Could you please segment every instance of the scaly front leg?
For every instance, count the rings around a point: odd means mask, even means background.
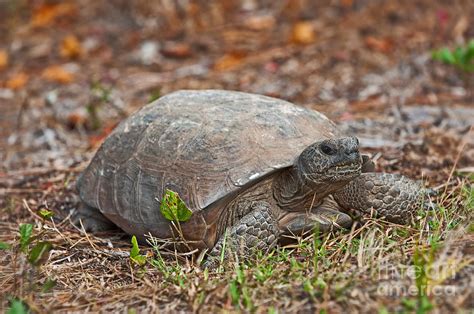
[[[335,199],[340,206],[345,209],[355,209],[369,215],[372,211],[379,217],[383,217],[392,222],[404,224],[409,223],[420,207],[423,201],[424,190],[418,183],[401,175],[397,174],[379,173],[370,172],[364,173],[359,177],[352,181],[339,191],[333,194]]]
[[[208,255],[207,261],[204,263],[204,267],[215,268],[218,266],[220,257],[224,254],[224,260],[229,256],[229,252],[238,254],[242,258],[249,258],[258,250],[267,251],[275,247],[279,236],[278,224],[270,205],[262,200],[251,204],[252,210],[238,221],[234,226],[230,227],[219,239]]]
[[[344,228],[350,228],[352,224],[352,220],[350,216],[341,211],[341,207],[337,204],[331,195],[328,195],[320,205],[314,207],[308,212],[304,211],[300,212],[289,212],[280,219],[279,224],[282,236],[287,238],[301,235],[307,231],[316,230],[321,233],[327,233],[333,230]]]

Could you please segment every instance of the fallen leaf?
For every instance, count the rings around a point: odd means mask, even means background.
[[[72,73],[67,71],[62,66],[54,65],[56,66],[51,66],[46,68],[42,73],[42,77],[50,81],[59,82],[57,83],[67,84],[72,82],[74,77]]]
[[[93,135],[89,136],[89,144],[91,148],[96,148],[100,146],[104,140],[114,129],[117,125],[117,123],[110,123],[102,129],[101,133],[97,135]]]
[[[342,7],[343,6],[347,8],[349,8],[353,6],[353,2],[355,1],[352,0],[341,0]]]
[[[56,4],[44,4],[34,11],[31,21],[31,25],[34,27],[41,27],[49,25],[54,22],[57,17],[73,14],[76,10],[76,7],[74,3],[60,3]]]
[[[276,23],[275,17],[274,17],[270,15],[259,15],[255,16],[251,16],[247,19],[244,22],[245,27],[256,31],[260,31],[273,29]]]
[[[393,44],[391,40],[387,38],[379,39],[381,38],[376,38],[372,36],[369,36],[365,38],[365,43],[369,49],[380,52],[385,53],[390,53],[393,47]]]
[[[60,47],[60,55],[65,58],[76,58],[80,57],[83,53],[83,50],[81,45],[79,41],[76,36],[72,35],[67,35],[63,40]]]
[[[239,53],[228,53],[230,54],[226,54],[218,59],[215,63],[213,68],[217,71],[223,71],[231,69],[241,64],[242,63],[245,56],[243,54]]]
[[[0,70],[4,69],[8,64],[8,60],[9,58],[7,52],[4,50],[0,50]]]
[[[166,43],[164,47],[161,50],[161,52],[164,56],[174,58],[186,58],[191,56],[192,54],[191,48],[188,44],[184,43]]]
[[[87,120],[87,111],[83,110],[76,110],[68,115],[67,117],[67,121],[68,125],[72,128],[75,128],[79,126],[83,126],[86,124]],[[82,109],[84,108],[79,108]]]
[[[19,72],[11,77],[11,78],[7,80],[6,84],[5,84],[7,88],[12,89],[19,89],[25,86],[28,81],[29,78],[28,75],[22,72]]]
[[[291,36],[291,41],[297,44],[310,44],[315,42],[316,38],[316,36],[314,28],[311,22],[307,21],[301,21],[293,25]]]

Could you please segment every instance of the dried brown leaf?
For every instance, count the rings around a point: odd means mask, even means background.
[[[312,23],[308,21],[300,21],[293,25],[291,36],[291,40],[293,43],[300,44],[310,44],[315,42],[316,40],[316,34]]]
[[[42,77],[50,81],[59,82],[57,83],[67,84],[72,82],[74,78],[73,74],[65,69],[61,66],[55,65],[53,66],[47,67],[42,73]]]
[[[78,58],[83,55],[83,50],[81,45],[79,41],[76,36],[72,35],[67,35],[63,40],[60,47],[60,55],[65,58]]]
[[[76,9],[76,5],[73,3],[60,3],[56,4],[44,4],[34,11],[31,21],[31,25],[34,27],[42,27],[47,26],[53,23],[55,19],[61,16],[70,15],[74,13]]]
[[[256,31],[269,30],[273,29],[276,23],[275,17],[274,17],[270,15],[260,15],[256,16],[252,16],[245,20],[244,25],[248,28]]]
[[[244,55],[240,53],[230,53],[224,55],[217,60],[214,65],[214,69],[217,71],[225,71],[234,68],[238,66],[242,63],[244,59]]]
[[[353,2],[355,1],[351,0],[341,0],[341,3],[343,7],[349,8],[353,6]]]
[[[7,88],[14,89],[19,89],[25,86],[27,83],[29,79],[28,75],[22,72],[19,72],[14,75],[9,79],[7,81],[5,85]]]
[[[104,140],[113,130],[116,126],[118,124],[114,123],[110,123],[103,128],[100,134],[94,135],[89,136],[89,143],[90,147],[95,148],[96,148],[101,145]]]
[[[385,54],[391,52],[393,48],[393,44],[391,40],[387,38],[378,38],[371,36],[367,36],[365,39],[365,43],[369,49],[380,52],[385,53]]]
[[[190,45],[186,43],[168,43],[162,48],[161,52],[164,56],[174,58],[186,58],[191,56],[192,55],[192,51]]]
[[[0,50],[0,70],[4,69],[7,65],[8,65],[9,57],[6,51],[4,50]]]

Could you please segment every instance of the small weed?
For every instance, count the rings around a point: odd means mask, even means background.
[[[440,61],[446,64],[451,65],[464,72],[469,73],[474,71],[474,40],[472,40],[463,47],[458,47],[452,51],[448,48],[444,48],[437,50],[432,53],[432,58],[435,60]]]
[[[318,277],[313,277],[315,278],[305,279],[303,282],[303,290],[310,295],[310,297],[314,299],[322,294],[322,290],[324,290],[327,286],[326,282],[322,279]]]
[[[461,193],[464,199],[464,205],[466,209],[470,212],[472,212],[474,208],[474,186],[472,185],[466,185],[464,186],[463,187]]]
[[[162,274],[165,281],[170,283],[174,285],[179,285],[182,289],[186,288],[187,278],[183,268],[177,260],[173,261],[169,259],[165,260],[160,252],[160,248],[158,244],[158,240],[153,237],[149,237],[147,241],[152,246],[154,254],[153,258],[149,259],[149,263],[154,267]],[[208,272],[204,272],[204,276],[206,276]]]
[[[27,223],[19,225],[18,229],[19,237],[15,244],[0,243],[0,249],[5,250],[10,250],[12,260],[11,261],[15,272],[18,276],[19,281],[28,283],[21,287],[19,291],[12,292],[14,296],[10,301],[10,307],[5,313],[29,313],[27,304],[22,299],[29,299],[21,297],[25,293],[48,292],[55,286],[56,282],[48,277],[41,283],[39,277],[39,268],[48,260],[50,251],[52,250],[53,246],[50,242],[41,240],[46,230],[44,230],[34,235],[34,225]]]
[[[258,265],[256,270],[254,274],[255,279],[260,282],[262,283],[269,279],[272,275],[274,271],[274,265],[270,262],[266,263],[262,263]]]
[[[24,253],[26,253],[28,246],[28,245],[30,242],[33,229],[33,225],[31,224],[21,224],[19,228],[20,236],[20,250]]]
[[[431,302],[428,296],[428,292],[430,281],[429,276],[434,259],[435,248],[433,246],[427,253],[418,247],[416,247],[413,257],[414,274],[415,278],[415,283],[417,290],[417,297],[416,299],[405,297],[401,300],[402,305],[406,311],[413,312],[420,314],[428,313],[434,306]]]
[[[231,297],[232,302],[234,306],[239,307],[241,300],[246,310],[250,312],[254,309],[254,305],[250,293],[250,289],[247,284],[247,281],[243,265],[237,264],[235,268],[234,277],[229,283],[229,293]]]
[[[268,308],[268,314],[277,314],[278,312],[275,308],[271,306],[271,307]]]
[[[44,241],[40,241],[29,251],[28,258],[29,263],[34,266],[38,266],[42,264],[47,260],[49,251],[53,248],[52,244],[48,242]]]
[[[20,300],[16,299],[12,299],[10,302],[10,308],[5,312],[8,314],[26,314],[29,312],[26,305]]]
[[[41,208],[38,210],[38,214],[42,219],[47,220],[51,219],[54,215],[54,213],[46,208]]]
[[[227,235],[228,237],[227,229],[224,234],[223,242],[222,247],[222,249],[220,253],[220,261],[219,259],[220,264],[219,265],[218,272],[222,272],[223,270],[225,254],[226,250],[227,242]]]
[[[38,241],[41,234],[33,237],[33,224],[21,224],[19,228],[20,237],[19,246],[21,252],[27,255],[28,262],[34,266],[38,266],[42,264],[46,261],[53,246],[50,242],[44,241]],[[34,247],[30,247],[31,244]]]
[[[139,249],[137,241],[136,236],[132,236],[131,241],[132,247],[130,251],[130,260],[140,266],[141,266],[145,265],[146,261],[146,256],[139,253]]]

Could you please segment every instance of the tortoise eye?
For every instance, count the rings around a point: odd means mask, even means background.
[[[332,155],[336,154],[336,149],[333,147],[327,144],[322,144],[320,145],[320,149],[324,154],[328,155]]]

